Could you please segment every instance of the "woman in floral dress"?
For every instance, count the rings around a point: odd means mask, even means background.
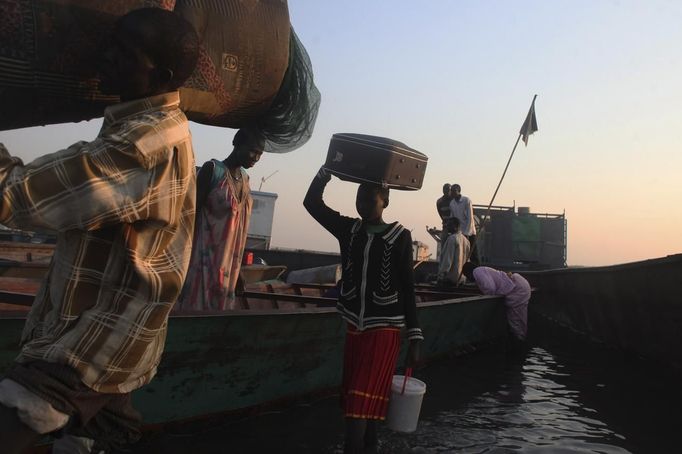
[[[248,229],[252,205],[248,176],[245,170],[257,164],[263,152],[264,140],[257,132],[244,128],[238,131],[233,140],[234,150],[224,161],[212,160],[205,163],[200,170],[197,177],[197,195],[196,218],[191,260],[182,293],[175,307],[176,311],[210,311],[235,309],[235,289],[238,280]]]

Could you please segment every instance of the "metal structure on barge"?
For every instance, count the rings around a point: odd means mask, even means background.
[[[474,205],[474,215],[479,222],[485,218],[483,233],[478,235],[477,242],[481,262],[497,268],[508,269],[512,268],[543,269],[565,268],[567,261],[567,220],[565,214],[532,213],[528,207],[491,206],[489,211],[486,205]]]

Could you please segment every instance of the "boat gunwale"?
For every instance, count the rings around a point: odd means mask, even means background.
[[[626,270],[636,268],[656,266],[682,262],[682,253],[678,253],[656,258],[624,263],[607,265],[577,267],[557,268],[545,270],[522,271],[521,274],[530,276],[539,275],[550,275],[572,273],[599,273]]]
[[[204,311],[186,311],[170,314],[170,318],[201,318],[224,317],[255,316],[290,315],[337,313],[336,307],[323,307],[311,308],[307,307],[305,308],[267,309],[237,309],[226,311],[217,311],[208,313]],[[440,300],[421,302],[417,302],[417,309],[433,307],[492,300],[497,300],[502,301],[503,297],[495,295],[473,295],[471,296],[462,296]],[[20,311],[0,311],[0,320],[15,319],[25,319],[28,312],[21,313]],[[273,298],[279,294],[273,293]]]
[[[171,318],[183,318],[239,316],[253,316],[258,315],[262,316],[279,315],[298,315],[304,313],[310,314],[337,313],[336,307],[319,307],[317,308],[298,308],[276,309],[237,309],[226,311],[218,311],[210,313],[197,311],[187,311],[171,314]],[[504,297],[497,295],[472,295],[441,300],[422,302],[417,303],[417,308],[423,308],[481,301],[496,300],[502,301]],[[274,293],[271,295],[278,295]]]

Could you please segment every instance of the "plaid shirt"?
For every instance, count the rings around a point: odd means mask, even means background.
[[[107,393],[126,393],[148,383],[155,374],[164,347],[168,315],[182,287],[190,257],[195,205],[195,166],[188,121],[179,108],[179,94],[174,92],[107,107],[102,128],[95,141],[77,143],[66,149],[41,157],[26,165],[0,145],[0,223],[23,229],[50,229],[58,232],[56,249],[47,275],[30,311],[22,337],[22,349],[16,361],[24,362],[36,359],[69,365],[79,371],[84,383],[96,391]]]

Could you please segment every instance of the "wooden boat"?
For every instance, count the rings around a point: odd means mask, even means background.
[[[133,393],[135,405],[143,413],[146,424],[155,425],[224,413],[250,411],[263,406],[334,389],[340,384],[342,352],[345,326],[333,307],[337,300],[321,296],[332,286],[316,284],[287,284],[277,281],[267,281],[250,287],[245,294],[241,309],[213,314],[177,314],[170,317],[167,342],[158,373],[152,383]],[[444,292],[429,286],[422,286],[417,289],[419,321],[425,333],[421,356],[428,360],[470,349],[506,335],[506,323],[504,307],[499,297],[482,296],[471,289]],[[5,280],[5,291],[0,294],[0,302],[7,304],[0,313],[0,371],[5,369],[16,355],[26,312],[37,284],[35,280],[14,281],[14,287],[9,289]]]
[[[29,241],[6,241],[0,240],[0,277],[6,277],[29,278],[39,279],[45,276],[54,250],[55,244],[33,243]]]
[[[27,241],[0,241],[0,276],[31,278],[42,278],[47,273],[49,262],[54,251],[54,244],[36,243],[31,243]],[[248,252],[270,264],[280,265],[290,271],[339,264],[341,259],[339,253],[327,253],[308,250],[266,249],[247,249]],[[423,280],[429,275],[437,273],[438,262],[432,260],[419,263],[415,270],[415,278],[419,281]]]
[[[535,289],[530,307],[532,314],[551,320],[574,331],[627,352],[652,359],[669,365],[678,370],[682,370],[682,253],[661,258],[610,266],[561,269],[523,273]]]

